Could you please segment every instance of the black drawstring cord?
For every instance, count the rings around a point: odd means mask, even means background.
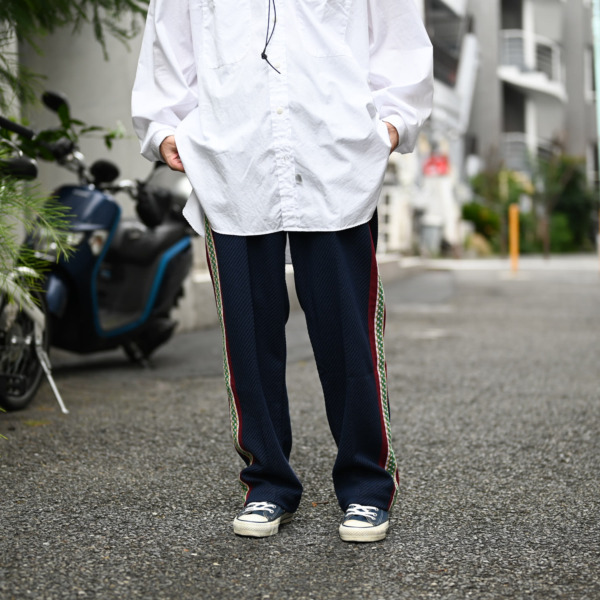
[[[275,29],[277,20],[275,0],[268,0],[269,4],[268,13],[268,19],[266,37],[265,45],[261,54],[261,58],[267,62],[271,68],[273,68],[277,73],[281,74],[279,70],[272,65],[267,56],[266,51],[269,44],[273,36]],[[273,6],[273,12],[274,18],[273,23],[273,27],[271,30],[271,3]]]

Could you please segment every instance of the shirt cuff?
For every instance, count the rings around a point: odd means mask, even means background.
[[[150,143],[150,148],[156,160],[160,161],[165,162],[160,152],[160,146],[165,139],[170,136],[175,134],[175,129],[165,128],[159,130],[152,135]]]
[[[411,152],[411,149],[403,148],[403,144],[406,140],[406,126],[403,120],[400,116],[396,115],[390,115],[382,119],[385,122],[389,123],[394,126],[398,133],[398,144],[394,150],[394,152],[404,153]]]

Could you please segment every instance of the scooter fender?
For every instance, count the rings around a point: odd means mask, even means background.
[[[46,303],[48,312],[59,318],[63,317],[65,312],[68,296],[68,292],[66,284],[62,281],[58,275],[52,273],[47,277],[46,284]]]

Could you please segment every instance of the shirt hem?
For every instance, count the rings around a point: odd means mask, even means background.
[[[287,232],[310,233],[314,233],[323,232],[321,233],[343,231],[369,223],[373,216],[373,213],[369,217],[354,224],[349,225],[345,227],[318,228],[282,227],[256,232],[250,233],[232,233],[220,230],[211,226],[212,231],[221,235],[228,235],[233,236],[246,237],[262,235],[266,235],[274,233]]]

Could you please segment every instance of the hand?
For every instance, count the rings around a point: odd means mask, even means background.
[[[161,155],[168,166],[175,171],[185,172],[182,162],[179,155],[174,136],[172,135],[165,138],[161,144],[159,149]]]
[[[391,144],[390,154],[396,149],[399,143],[399,137],[397,129],[393,125],[388,122],[384,121],[388,129],[388,133],[390,138]]]

